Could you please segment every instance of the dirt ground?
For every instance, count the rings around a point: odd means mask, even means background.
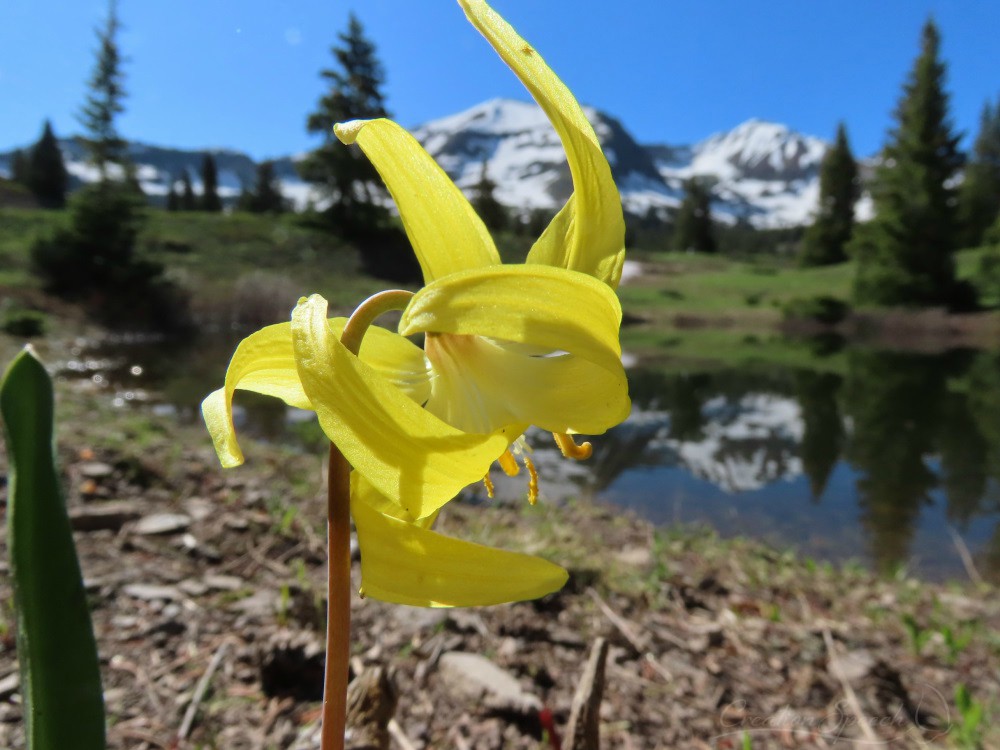
[[[832,569],[745,540],[721,540],[704,531],[657,529],[612,509],[584,504],[503,506],[461,501],[450,504],[437,527],[444,533],[545,555],[572,571],[565,590],[538,601],[474,610],[426,610],[353,599],[353,670],[389,669],[398,697],[392,740],[394,748],[557,748],[591,646],[599,636],[610,642],[601,714],[602,748],[844,748],[876,742],[891,747],[1000,747],[993,718],[1000,715],[1000,599],[988,584],[931,585],[908,579],[880,580],[856,566]],[[138,413],[119,419],[93,399],[77,394],[60,407],[59,454],[100,649],[111,748],[213,748],[224,749],[314,748],[322,678],[324,567],[322,458],[248,440],[246,466],[223,472],[202,430]],[[24,747],[6,548],[0,549],[0,747]],[[476,672],[454,667],[456,652],[481,656],[515,680],[520,692],[513,696],[479,684]]]

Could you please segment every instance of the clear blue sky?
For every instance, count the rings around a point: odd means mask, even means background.
[[[1000,95],[1000,3],[984,0],[630,0],[611,11],[605,0],[495,0],[495,6],[543,55],[581,101],[616,115],[640,142],[689,143],[753,117],[782,122],[807,133],[831,139],[839,119],[846,121],[856,153],[868,156],[881,146],[904,79],[917,52],[920,27],[930,13],[941,27],[955,125],[974,135],[983,103]],[[305,119],[323,90],[317,71],[333,62],[328,50],[353,9],[364,24],[386,68],[388,105],[398,120],[408,126],[453,113],[494,96],[526,98],[526,94],[451,0],[120,0],[121,46],[127,57],[127,110],[118,123],[126,138],[184,148],[233,147],[258,158],[304,151],[316,143],[304,130]],[[0,0],[0,151],[34,141],[46,116],[61,136],[80,131],[75,117],[84,96],[96,46],[94,31],[107,9],[102,0]]]

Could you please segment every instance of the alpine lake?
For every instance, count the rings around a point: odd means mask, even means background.
[[[919,353],[856,347],[834,339],[781,341],[796,357],[747,357],[736,363],[674,351],[671,346],[627,357],[633,412],[623,424],[592,440],[595,454],[585,462],[563,460],[549,434],[530,432],[526,437],[540,476],[541,502],[592,501],[615,504],[665,527],[708,526],[723,536],[749,536],[797,553],[805,563],[859,564],[890,575],[901,572],[930,580],[964,579],[973,574],[1000,581],[1000,353],[970,350]],[[41,341],[38,347],[59,381],[94,392],[117,410],[149,410],[157,419],[198,422],[200,400],[220,384],[238,336],[233,333],[182,343],[139,337],[76,340],[62,348]],[[289,408],[277,400],[240,393],[234,416],[241,433],[319,453],[325,441],[312,413]],[[495,471],[496,502],[524,501],[528,481],[524,476],[509,478]],[[468,501],[487,502],[484,486],[467,489]]]

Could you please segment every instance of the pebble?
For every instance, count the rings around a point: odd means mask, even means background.
[[[516,678],[486,658],[477,654],[461,652],[448,652],[441,656],[438,667],[440,676],[448,690],[453,693],[456,697],[481,701],[486,708],[492,710],[512,711],[516,713],[529,714],[536,713],[542,705],[537,697],[524,691]]]
[[[111,475],[114,471],[113,467],[108,464],[101,462],[88,462],[78,465],[78,470],[81,476],[90,479],[97,479],[104,478]]]
[[[160,513],[144,517],[137,522],[133,528],[134,532],[141,535],[157,535],[174,533],[186,529],[191,523],[190,515],[171,513]]]
[[[127,595],[137,599],[146,601],[169,600],[178,600],[184,598],[182,593],[176,586],[149,584],[130,584],[123,587],[122,591]]]

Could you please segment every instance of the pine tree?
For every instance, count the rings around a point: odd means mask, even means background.
[[[168,193],[166,199],[166,210],[170,212],[176,212],[180,210],[180,196],[177,190],[176,183],[176,179],[171,179]]]
[[[200,210],[212,212],[218,212],[222,210],[222,203],[218,193],[218,175],[216,163],[211,154],[205,154],[203,160],[201,169],[202,193],[199,206]]]
[[[850,148],[845,126],[841,123],[838,127],[834,144],[824,157],[820,169],[820,192],[818,213],[814,222],[805,233],[802,245],[801,265],[816,266],[840,263],[847,259],[846,246],[852,235],[854,224],[854,208],[860,194],[857,165]]]
[[[857,232],[849,250],[858,260],[853,292],[856,301],[867,304],[919,306],[948,305],[959,308],[973,304],[968,287],[956,283],[953,253],[956,247],[957,223],[954,178],[963,161],[958,148],[959,138],[953,131],[948,112],[948,96],[944,89],[946,66],[939,58],[940,34],[930,19],[923,28],[921,48],[894,114],[895,122],[871,188],[877,216]]]
[[[674,250],[684,252],[691,251],[711,253],[717,249],[712,227],[711,210],[711,193],[709,187],[701,180],[693,178],[686,182],[685,187],[686,193],[675,219],[672,246]]]
[[[132,328],[143,324],[163,328],[179,323],[185,308],[174,287],[162,279],[162,266],[136,257],[137,236],[143,222],[142,197],[125,156],[125,143],[118,135],[114,118],[122,111],[123,79],[115,36],[119,28],[115,0],[110,0],[106,27],[98,33],[100,42],[95,69],[89,83],[90,89],[81,119],[89,132],[84,141],[90,152],[91,161],[100,169],[100,180],[78,191],[73,198],[68,226],[57,229],[53,235],[39,239],[31,248],[32,269],[41,277],[47,290],[62,297],[82,301],[94,316],[108,325]],[[112,165],[120,167],[122,174],[112,173]]]
[[[185,211],[194,211],[198,209],[198,201],[194,191],[192,182],[189,171],[186,167],[182,173],[182,191],[180,199],[180,210]]]
[[[480,179],[473,189],[472,206],[488,228],[494,231],[499,231],[507,228],[509,221],[507,209],[495,197],[496,184],[488,175],[486,161],[482,163]]]
[[[273,161],[264,161],[257,165],[255,185],[251,191],[244,191],[240,201],[242,208],[252,213],[282,213],[285,209],[285,202],[275,170]]]
[[[79,118],[89,135],[82,140],[89,152],[91,162],[100,170],[101,181],[106,181],[109,176],[108,167],[114,163],[125,169],[127,160],[125,140],[121,137],[115,125],[115,118],[125,110],[122,102],[126,95],[122,68],[123,60],[115,38],[120,28],[116,0],[109,0],[108,16],[104,28],[97,31],[99,45],[96,64],[88,84],[90,90]]]
[[[971,247],[983,244],[985,233],[1000,215],[1000,96],[993,107],[987,102],[984,106],[980,121],[980,127],[969,162],[966,167],[959,195],[959,217],[961,224],[960,246]]]
[[[29,161],[28,185],[41,206],[45,208],[64,208],[66,201],[66,193],[68,185],[68,175],[58,143],[51,126],[50,122],[46,119],[41,137],[31,150]]]
[[[347,31],[338,35],[341,45],[330,48],[338,68],[321,70],[321,76],[328,84],[329,90],[319,101],[317,109],[307,117],[307,131],[323,136],[322,144],[297,165],[303,179],[317,186],[329,203],[328,216],[335,223],[348,230],[369,230],[383,221],[387,213],[376,201],[378,180],[377,173],[358,148],[343,146],[332,132],[336,123],[354,119],[388,117],[382,92],[384,73],[373,43],[365,36],[362,23],[351,13]]]

